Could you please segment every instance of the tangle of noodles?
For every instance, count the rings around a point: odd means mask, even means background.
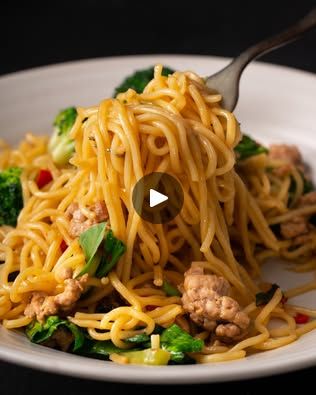
[[[260,266],[268,257],[279,256],[299,262],[308,270],[316,268],[316,262],[310,255],[316,244],[316,235],[300,249],[291,249],[291,241],[278,239],[271,229],[271,225],[279,224],[301,213],[316,213],[316,205],[295,209],[287,208],[291,177],[297,181],[296,193],[292,202],[293,207],[304,191],[298,172],[294,170],[280,181],[266,167],[279,167],[265,153],[248,159],[236,167],[234,149],[241,137],[238,123],[233,114],[220,106],[221,96],[208,92],[202,79],[192,72],[177,72],[167,77],[161,75],[162,67],[158,65],[155,70],[154,78],[140,95],[131,90],[112,98],[104,100],[97,106],[77,109],[78,116],[70,134],[75,141],[75,153],[67,166],[60,168],[55,165],[47,150],[47,138],[28,134],[16,150],[1,142],[0,169],[16,166],[24,169],[21,178],[24,203],[16,228],[5,226],[0,228],[0,257],[3,262],[0,266],[0,318],[5,328],[23,328],[33,320],[23,313],[33,291],[40,291],[52,295],[60,294],[65,287],[62,272],[65,268],[71,268],[75,278],[85,265],[85,258],[77,238],[73,238],[69,231],[71,224],[66,212],[72,202],[77,202],[81,210],[93,216],[88,207],[103,200],[108,211],[110,225],[114,235],[126,244],[126,252],[106,278],[88,277],[89,293],[76,304],[76,308],[69,318],[74,324],[86,329],[91,338],[98,340],[111,340],[119,348],[127,348],[125,339],[138,333],[152,333],[156,324],[167,327],[174,322],[203,340],[209,338],[209,332],[198,328],[190,323],[179,296],[167,296],[161,286],[166,279],[176,286],[182,284],[184,273],[193,262],[199,262],[206,272],[223,276],[232,287],[232,294],[253,321],[245,339],[226,345],[216,343],[191,356],[200,363],[224,361],[241,358],[248,353],[280,347],[291,342],[316,327],[316,320],[298,327],[293,317],[297,312],[308,313],[310,317],[316,317],[316,311],[281,303],[282,293],[279,288],[267,305],[256,307],[255,296],[260,290]],[[132,202],[133,187],[140,178],[152,172],[165,172],[175,177],[180,183],[184,192],[184,205],[179,215],[167,224],[151,224],[141,219],[135,211]],[[98,312],[98,303],[111,294],[119,295],[120,305],[105,313]],[[40,190],[34,180],[41,168],[49,169],[54,181]],[[285,296],[291,297],[316,288],[316,281],[292,290],[285,291]],[[276,317],[285,323],[279,328],[270,329],[269,322]],[[60,246],[63,240],[68,244],[66,250],[62,252]],[[16,279],[10,279],[10,275],[17,272]],[[113,360],[121,359],[114,355]]]

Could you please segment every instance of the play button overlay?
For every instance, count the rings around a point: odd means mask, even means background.
[[[168,200],[168,196],[164,195],[153,189],[150,189],[149,200],[149,204],[151,208],[156,206],[161,203],[167,200]]]
[[[184,199],[182,187],[176,178],[167,173],[153,172],[141,178],[136,184],[133,190],[132,199],[134,208],[140,217],[146,221],[155,224],[163,224],[171,221],[179,214],[182,208]]]

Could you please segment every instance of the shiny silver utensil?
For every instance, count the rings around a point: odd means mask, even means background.
[[[239,94],[239,84],[241,75],[246,66],[253,60],[275,49],[291,42],[299,38],[307,31],[316,26],[316,8],[313,8],[308,14],[287,29],[278,34],[268,38],[252,46],[247,49],[234,59],[223,69],[209,77],[206,78],[206,85],[212,90],[219,92],[222,96],[222,106],[230,111],[234,110],[238,100]]]

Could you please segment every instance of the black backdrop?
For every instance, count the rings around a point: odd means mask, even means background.
[[[106,0],[99,1],[46,1],[41,8],[29,1],[22,6],[11,6],[12,2],[2,1],[0,14],[0,75],[32,67],[53,63],[86,58],[119,55],[161,53],[178,53],[205,54],[223,56],[234,56],[251,44],[284,28],[306,13],[311,7],[316,6],[316,0],[304,0],[246,1],[177,0],[151,1]],[[90,394],[105,391],[109,394],[131,390],[130,386],[117,383],[101,383],[63,377],[35,371],[0,362],[0,393],[8,395],[41,394],[50,390],[57,394]],[[204,385],[196,389],[200,391],[232,390],[247,394],[271,391],[280,384],[290,386],[312,380],[316,373],[316,367],[302,371],[268,378],[226,384]],[[265,56],[262,60],[316,72],[316,29],[299,41]],[[154,394],[162,391],[160,387],[134,386],[139,391],[150,391]],[[176,391],[184,388],[165,387],[163,391]]]
[[[80,0],[46,1],[44,7],[32,6],[32,1],[27,1],[23,7],[5,5],[6,0],[2,0],[0,15],[1,51],[0,56],[0,73],[6,73],[26,68],[52,63],[77,59],[127,54],[160,53],[188,53],[224,56],[234,56],[251,44],[286,27],[309,10],[312,6],[316,6],[316,0],[279,0],[271,1],[241,0],[232,1],[215,0],[122,0],[84,1]],[[316,71],[316,31],[308,34],[301,40],[266,56],[264,60],[309,70]],[[15,3],[7,0],[8,4]]]

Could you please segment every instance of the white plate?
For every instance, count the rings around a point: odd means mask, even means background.
[[[44,134],[50,133],[52,120],[59,109],[72,105],[89,105],[98,103],[101,99],[112,94],[114,87],[128,74],[134,70],[159,63],[181,70],[191,69],[203,75],[209,75],[223,67],[229,60],[214,57],[157,55],[153,56],[123,57],[83,61],[40,68],[5,76],[0,78],[0,136],[16,143],[28,131]],[[0,328],[0,359],[39,369],[81,377],[104,380],[115,380],[123,382],[156,383],[196,383],[244,379],[285,372],[316,364],[316,331],[306,335],[296,342],[279,349],[262,353],[238,361],[206,365],[174,366],[151,368],[119,365],[113,363],[79,357],[29,343],[23,335]],[[236,113],[244,131],[266,142],[293,142],[300,146],[307,160],[316,168],[315,148],[316,118],[316,75],[277,66],[255,63],[246,70],[241,82],[241,96]],[[309,276],[294,274],[284,270],[284,266],[271,263],[265,270],[266,276],[271,280],[278,283],[285,289],[306,281]],[[315,291],[299,298],[296,302],[315,307]]]

